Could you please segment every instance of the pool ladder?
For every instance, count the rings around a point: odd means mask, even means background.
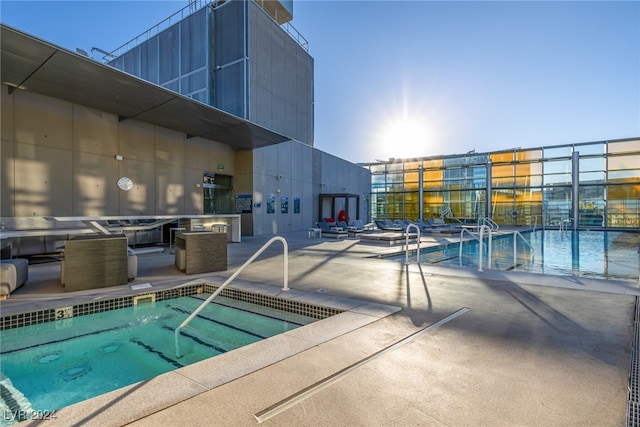
[[[267,242],[252,256],[231,276],[210,296],[206,300],[202,302],[200,306],[175,329],[174,336],[176,355],[177,359],[182,357],[179,342],[179,334],[182,328],[186,327],[194,317],[196,317],[202,309],[221,293],[224,288],[228,285],[250,264],[270,246],[276,241],[281,241],[283,245],[283,253],[284,257],[283,266],[283,291],[288,291],[288,245],[285,239],[279,236],[275,236]]]
[[[415,224],[408,224],[405,230],[405,245],[406,249],[405,256],[405,265],[409,265],[409,231],[411,228],[415,228],[417,232],[417,250],[416,248],[417,263],[420,264],[420,241],[421,243],[420,228]]]
[[[492,218],[488,217],[482,217],[477,219],[477,226],[479,227],[483,225],[485,225],[489,227],[492,231],[497,231],[499,228],[499,226]]]
[[[463,245],[464,241],[463,238],[465,233],[467,233],[474,239],[478,241],[479,248],[478,255],[478,271],[484,271],[482,266],[483,254],[483,247],[484,235],[485,231],[488,232],[488,251],[487,268],[491,268],[492,244],[492,227],[483,224],[478,226],[479,232],[479,236],[477,236],[466,228],[462,228],[460,235],[459,251],[459,255],[460,265],[462,265],[462,261]]]
[[[487,257],[487,268],[491,268],[492,262],[492,252],[493,228],[487,225],[479,225],[479,237],[467,229],[463,228],[460,235],[459,254],[460,265],[462,265],[463,245],[463,238],[466,231],[473,239],[478,241],[479,248],[478,255],[478,271],[483,272],[483,248],[484,236],[485,230],[488,234]],[[515,269],[517,262],[517,239],[518,235],[526,245],[532,250],[534,250],[527,239],[518,231],[514,229],[513,234],[513,264]]]

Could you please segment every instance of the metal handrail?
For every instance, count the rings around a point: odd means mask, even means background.
[[[414,227],[417,231],[417,263],[420,264],[420,243],[421,239],[420,234],[420,228],[415,224],[408,224],[405,230],[406,246],[405,262],[405,266],[409,264],[409,229]]]
[[[532,231],[535,232],[537,228],[538,220],[539,216],[541,219],[541,223],[544,227],[544,223],[542,220],[542,215],[530,215],[529,217],[530,221],[532,217],[534,220]]]
[[[559,226],[559,231],[568,231],[568,224],[575,222],[575,218],[570,217],[566,217],[566,218],[561,219]]]
[[[490,227],[493,231],[497,231],[499,229],[499,225],[493,220],[489,217],[479,217],[477,223],[478,227],[482,225],[486,225]]]
[[[517,262],[517,236],[520,236],[527,246],[531,249],[531,250],[533,254],[533,248],[529,242],[519,231],[515,230],[514,229],[513,236],[513,250],[514,260],[513,262],[514,266],[514,270],[515,270]],[[533,258],[532,261],[533,263]]]
[[[195,316],[209,303],[229,284],[250,264],[272,244],[276,241],[280,241],[283,243],[284,259],[284,269],[283,267],[284,278],[283,291],[288,291],[288,245],[285,239],[279,236],[275,236],[268,241],[231,276],[210,296],[186,319],[175,329],[174,338],[177,358],[182,357],[179,344],[179,333],[182,328],[186,327]]]
[[[460,265],[462,265],[463,238],[465,231],[478,242],[479,246],[478,259],[478,271],[484,271],[482,267],[483,251],[483,245],[484,233],[486,229],[488,232],[488,255],[487,266],[489,269],[491,265],[492,249],[492,230],[489,226],[485,225],[479,225],[479,236],[474,235],[472,232],[465,228],[461,230],[459,246],[459,253]]]

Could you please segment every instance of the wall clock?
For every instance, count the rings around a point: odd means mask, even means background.
[[[125,176],[118,178],[117,184],[120,189],[124,191],[128,191],[133,187],[133,183],[131,179]]]

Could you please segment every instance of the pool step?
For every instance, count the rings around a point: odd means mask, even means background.
[[[28,419],[33,412],[32,406],[28,399],[15,387],[10,379],[4,373],[0,372],[0,410],[2,413],[2,425],[11,425]]]

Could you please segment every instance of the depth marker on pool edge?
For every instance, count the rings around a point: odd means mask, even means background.
[[[253,415],[259,423],[263,422],[293,406],[310,396],[336,382],[348,373],[366,364],[380,356],[386,353],[394,350],[414,340],[425,333],[432,331],[467,312],[469,308],[464,307],[433,324],[416,332],[401,340],[367,357],[356,363],[349,366],[310,386]]]

